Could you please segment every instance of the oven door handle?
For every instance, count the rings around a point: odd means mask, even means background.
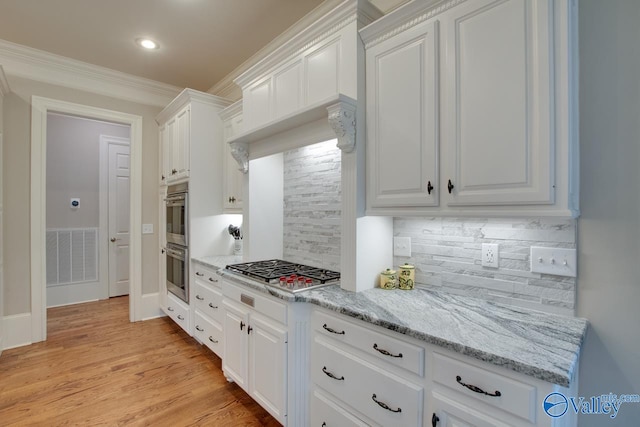
[[[168,248],[165,248],[167,255],[168,255],[174,258],[178,259],[182,261],[185,261],[185,254],[181,252],[173,250],[173,249],[166,247]]]
[[[179,194],[175,195],[171,195],[166,197],[165,200],[167,203],[172,202],[177,202],[182,201],[183,203],[186,199],[186,195],[184,194]]]

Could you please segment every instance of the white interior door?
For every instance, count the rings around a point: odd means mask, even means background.
[[[110,143],[108,151],[109,167],[108,233],[109,239],[109,298],[129,294],[129,249],[130,235],[129,212],[130,178],[130,151],[129,146],[114,143]]]

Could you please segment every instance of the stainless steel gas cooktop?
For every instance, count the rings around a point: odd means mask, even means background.
[[[324,286],[330,285],[338,281],[340,277],[340,273],[334,271],[276,259],[260,261],[226,265],[226,269],[232,272],[241,274],[252,278],[284,291],[295,293]]]

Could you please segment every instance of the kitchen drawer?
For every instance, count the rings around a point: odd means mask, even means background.
[[[221,278],[215,270],[203,266],[197,263],[194,263],[194,268],[195,272],[194,273],[196,280],[201,280],[207,283],[212,284],[220,284]]]
[[[196,280],[194,288],[194,294],[195,308],[219,323],[222,324],[224,320],[224,315],[222,309],[222,293],[217,288],[204,283],[199,280]]]
[[[369,426],[342,408],[319,390],[314,390],[311,401],[310,414],[310,425],[320,427],[367,427]]]
[[[313,328],[322,335],[327,336],[352,346],[361,351],[379,358],[389,363],[421,376],[424,376],[424,349],[422,348],[355,324],[337,317],[335,313],[326,313],[315,309],[313,317]]]
[[[189,318],[189,306],[177,297],[171,293],[168,293],[167,298],[167,306],[165,312],[173,321],[182,327],[185,331],[191,335],[190,329]]]
[[[314,383],[348,405],[384,426],[415,426],[422,425],[423,400],[423,387],[412,383],[360,359],[356,356],[337,347],[317,335],[314,339],[311,360],[311,377]]]
[[[536,387],[504,376],[457,360],[434,351],[433,356],[433,380],[452,389],[461,394],[478,399],[489,405],[525,419],[531,422],[535,422],[536,405]],[[466,384],[470,387],[474,386],[488,393],[494,394],[497,390],[501,396],[489,396],[479,391],[473,391],[462,384]]]
[[[286,304],[275,301],[267,297],[264,297],[258,294],[225,281],[222,289],[224,296],[235,302],[254,308],[256,311],[277,321],[286,326],[287,318],[287,308]]]
[[[220,357],[222,357],[223,351],[223,334],[222,327],[216,322],[209,319],[209,318],[198,311],[196,311],[194,320],[195,324],[194,329],[194,334],[198,339],[200,341]]]

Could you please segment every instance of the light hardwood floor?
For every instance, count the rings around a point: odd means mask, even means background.
[[[227,382],[222,373],[220,359],[185,333],[167,317],[130,324],[128,320],[128,297],[120,297],[103,301],[48,309],[48,338],[46,342],[4,351],[0,357],[0,426],[67,426],[71,425],[86,426],[98,425],[115,426],[280,426],[275,420],[235,384]]]

